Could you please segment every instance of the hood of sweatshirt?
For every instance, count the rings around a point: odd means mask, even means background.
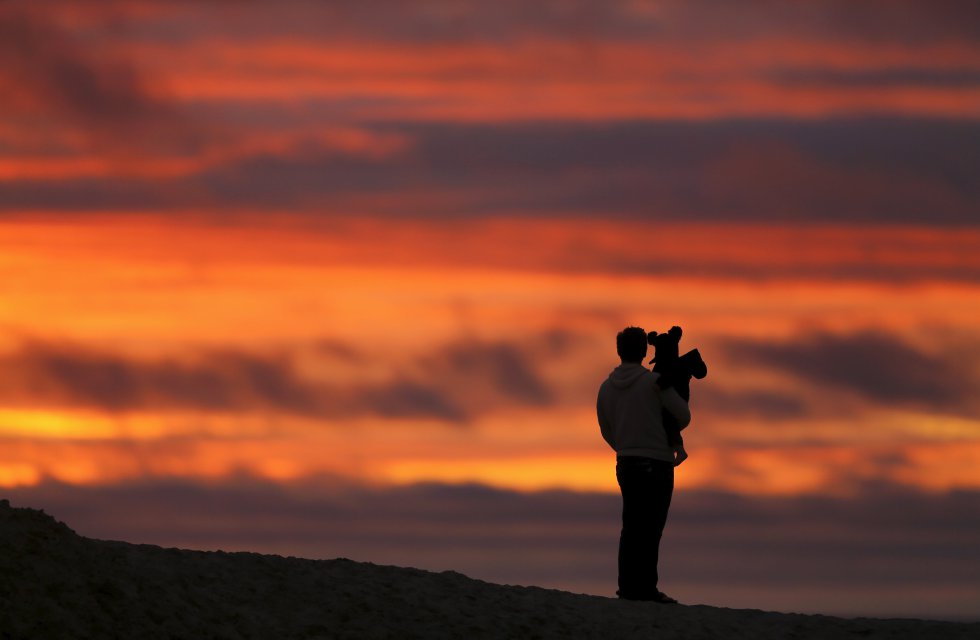
[[[624,363],[615,368],[609,375],[609,380],[614,387],[622,389],[628,388],[642,376],[650,371],[638,363]]]

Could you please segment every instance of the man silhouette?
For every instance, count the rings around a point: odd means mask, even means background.
[[[617,350],[621,363],[600,386],[597,401],[597,415],[602,437],[617,453],[616,473],[623,500],[622,523],[618,560],[618,596],[623,599],[673,603],[677,602],[658,589],[658,569],[659,547],[671,500],[674,481],[674,466],[679,463],[667,437],[663,424],[662,410],[675,417],[680,430],[690,423],[689,406],[672,387],[661,389],[658,383],[659,375],[645,368],[642,363],[647,353],[647,333],[640,327],[627,327],[617,335]]]

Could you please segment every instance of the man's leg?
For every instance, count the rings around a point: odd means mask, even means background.
[[[623,498],[623,525],[621,533],[618,562],[619,568],[619,595],[628,598],[648,598],[657,593],[659,545],[669,508],[673,486],[673,467],[672,463],[639,458],[625,458],[617,463],[617,475]]]
[[[654,465],[652,471],[652,484],[650,493],[651,525],[649,544],[652,556],[650,560],[653,588],[658,590],[659,578],[659,549],[668,514],[671,501],[674,483],[674,467],[672,463],[657,461]]]
[[[618,557],[618,596],[625,598],[641,598],[645,589],[644,565],[648,564],[643,557],[644,553],[643,544],[646,510],[643,506],[646,502],[642,464],[633,460],[621,459],[617,462],[616,473],[623,501],[622,514],[622,525]]]

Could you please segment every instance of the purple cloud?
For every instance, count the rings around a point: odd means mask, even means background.
[[[296,370],[293,353],[262,354],[231,350],[212,350],[180,358],[142,359],[77,345],[34,342],[0,356],[0,405],[13,406],[94,408],[113,413],[137,410],[197,410],[221,412],[279,412],[322,417],[346,417],[374,415],[390,418],[430,417],[452,423],[465,423],[476,413],[501,402],[519,405],[548,405],[554,401],[553,394],[534,364],[534,356],[521,345],[499,342],[450,343],[392,367],[389,379],[379,382],[352,380],[344,384],[307,379]],[[339,358],[348,364],[358,351],[327,341],[313,345],[312,352],[328,359]]]

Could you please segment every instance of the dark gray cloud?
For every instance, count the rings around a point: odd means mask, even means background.
[[[157,105],[142,84],[134,67],[124,64],[99,66],[84,53],[84,49],[73,42],[66,32],[41,19],[39,15],[6,2],[6,6],[0,13],[0,59],[4,64],[2,77],[14,94],[24,92],[37,99],[38,106],[58,108],[62,112],[96,123],[113,123],[125,118],[139,116],[155,109]]]
[[[372,385],[358,389],[349,402],[341,399],[341,403],[351,405],[352,413],[374,413],[383,417],[393,418],[410,417],[428,417],[455,422],[465,421],[468,415],[451,393],[443,391],[430,384],[406,380],[397,380],[385,385]]]
[[[638,122],[600,125],[532,124],[485,127],[444,127],[417,130],[416,164],[422,178],[436,177],[447,186],[477,188],[482,210],[526,210],[548,212],[616,213],[640,217],[712,220],[926,222],[922,212],[930,211],[928,223],[971,222],[980,193],[963,167],[975,158],[980,126],[973,122],[847,119],[815,122],[780,120],[736,120],[705,122]]]
[[[912,223],[929,225],[974,224],[980,190],[970,170],[978,161],[980,126],[976,121],[859,118],[819,121],[757,120],[631,122],[614,124],[576,123],[460,124],[376,124],[373,129],[382,134],[401,134],[414,142],[407,149],[383,158],[349,157],[327,148],[298,155],[263,155],[244,158],[185,177],[152,181],[118,178],[60,181],[9,181],[0,183],[0,210],[152,210],[205,207],[214,211],[275,210],[314,211],[342,207],[358,213],[398,216],[475,217],[518,211],[533,215],[605,215],[663,220]],[[442,203],[429,197],[422,206],[412,200],[414,194],[452,194]]]
[[[325,479],[281,486],[247,478],[203,485],[162,481],[85,488],[51,483],[5,491],[15,505],[45,509],[86,536],[204,549],[247,550],[321,558],[342,557],[438,570],[451,569],[491,581],[549,586],[609,595],[614,592],[619,496],[565,492],[511,492],[480,486],[417,485],[395,488],[371,488],[340,480]],[[904,615],[980,615],[975,602],[949,599],[950,592],[969,595],[980,567],[975,550],[975,533],[980,527],[980,493],[966,491],[927,495],[895,486],[866,486],[851,497],[755,497],[677,490],[666,535],[661,573],[666,587],[689,602],[769,608],[782,593],[781,606],[804,611]],[[902,609],[912,600],[919,603],[919,610]]]
[[[554,400],[550,389],[535,368],[533,355],[514,343],[474,342],[448,344],[398,364],[392,364],[390,378],[380,382],[365,382],[355,378],[343,383],[307,379],[296,370],[293,353],[261,354],[230,350],[214,350],[189,355],[185,358],[143,359],[77,345],[28,342],[16,350],[0,355],[0,403],[8,406],[91,407],[110,412],[152,409],[185,409],[225,412],[280,412],[323,417],[374,415],[392,418],[426,417],[460,423],[496,404],[547,405]],[[325,359],[326,367],[339,360],[347,370],[360,356],[356,349],[325,340],[306,350]]]
[[[910,68],[856,69],[847,70],[823,68],[790,68],[771,72],[765,77],[788,87],[796,88],[805,86],[882,88],[903,87],[968,89],[980,86],[980,69],[970,68],[948,69],[929,69],[909,67]]]
[[[419,364],[421,369],[431,372],[433,377],[441,379],[452,379],[463,385],[471,385],[482,379],[503,395],[527,405],[546,405],[552,402],[553,394],[547,385],[536,372],[529,357],[517,345],[500,342],[462,341],[448,345],[444,350],[422,359]],[[552,339],[550,333],[545,342]]]
[[[885,222],[972,223],[980,191],[966,168],[976,161],[980,124],[970,121],[856,119],[816,122],[777,120],[737,120],[706,122],[642,122],[594,124],[400,125],[395,130],[415,140],[415,146],[385,163],[324,159],[291,160],[269,157],[200,177],[203,183],[229,193],[228,175],[240,180],[248,199],[280,198],[291,192],[313,198],[371,191],[432,190],[464,194],[463,202],[453,201],[444,212],[434,206],[429,214],[490,214],[515,210],[548,213],[612,213],[640,217],[716,220],[859,221]],[[401,211],[394,200],[392,214]]]
[[[151,408],[183,408],[223,411],[266,409],[315,414],[323,410],[323,401],[315,388],[299,379],[288,360],[229,351],[211,352],[198,361],[163,360],[141,361],[115,353],[92,350],[74,345],[58,345],[34,342],[3,356],[4,383],[0,392],[5,403],[27,403],[44,406],[89,406],[111,411],[121,411]]]
[[[881,405],[915,406],[942,413],[961,413],[980,415],[976,400],[976,390],[980,384],[976,374],[970,367],[969,358],[944,345],[936,335],[936,352],[928,352],[909,344],[896,336],[874,331],[861,331],[851,334],[816,332],[801,336],[794,342],[730,341],[720,346],[729,358],[786,372],[812,384],[817,389],[845,390]]]
[[[90,143],[115,152],[154,149],[195,150],[200,142],[200,136],[188,120],[179,113],[175,103],[151,88],[142,71],[130,60],[94,53],[90,44],[69,29],[53,20],[48,8],[26,2],[5,2],[0,8],[0,88],[6,97],[0,105],[0,115],[30,130],[68,125]]]
[[[351,0],[324,3],[307,0],[278,1],[274,12],[262,0],[194,2],[166,0],[131,2],[114,0],[90,3],[109,20],[118,21],[127,17],[132,29],[139,29],[139,33],[167,40],[231,33],[242,39],[257,39],[277,33],[287,37],[338,37],[404,42],[511,41],[525,37],[550,37],[579,39],[648,40],[753,39],[777,33],[788,39],[811,37],[836,40],[864,40],[920,44],[947,39],[972,40],[979,36],[980,12],[971,0],[868,0],[858,3],[841,0],[816,0],[805,3],[779,3],[762,0],[733,4],[719,0],[672,0],[665,2],[622,0],[572,0],[532,3],[510,0],[488,3],[477,0],[380,0],[368,4]],[[138,9],[147,5],[155,6],[154,21],[145,24]],[[134,5],[135,11],[126,11],[126,4]]]

